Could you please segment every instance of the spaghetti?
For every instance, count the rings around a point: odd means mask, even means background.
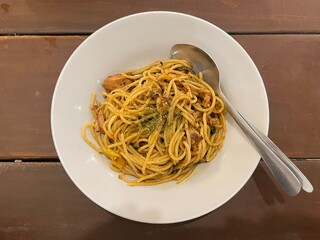
[[[110,159],[110,168],[119,173],[119,178],[123,180],[129,185],[153,185],[175,180],[179,183],[188,178],[199,163],[211,161],[215,157],[222,146],[226,131],[226,124],[224,116],[224,103],[215,93],[211,87],[202,79],[202,74],[196,75],[187,61],[171,59],[157,62],[137,70],[129,71],[108,77],[103,84],[106,91],[102,93],[105,100],[99,102],[94,93],[91,99],[90,106],[94,121],[84,124],[82,131],[83,139],[95,150]]]

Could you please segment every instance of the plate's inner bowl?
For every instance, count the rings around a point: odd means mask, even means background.
[[[183,221],[197,217],[216,209],[238,192],[252,174],[259,160],[259,156],[231,118],[227,115],[227,132],[223,148],[212,162],[198,166],[190,179],[183,183],[178,185],[172,182],[150,187],[129,187],[122,181],[118,179],[118,175],[109,168],[107,159],[94,151],[84,142],[81,136],[81,129],[84,124],[92,119],[89,107],[89,103],[92,92],[96,92],[98,97],[103,90],[101,85],[105,77],[125,70],[137,68],[161,59],[168,59],[171,46],[177,43],[187,43],[200,47],[213,57],[219,68],[223,84],[223,89],[230,100],[243,115],[264,132],[268,130],[268,107],[266,94],[262,80],[254,64],[244,50],[230,37],[221,30],[202,20],[187,15],[164,12],[154,12],[130,16],[109,24],[92,35],[76,50],[67,63],[61,74],[55,90],[52,108],[52,128],[55,145],[61,161],[66,171],[77,186],[91,199],[99,205],[109,211],[126,218],[144,222],[163,223]]]

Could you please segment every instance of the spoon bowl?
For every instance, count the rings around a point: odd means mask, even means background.
[[[194,71],[197,73],[202,72],[203,76],[205,80],[213,89],[217,93],[221,93],[220,86],[219,75],[219,71],[215,63],[208,54],[201,49],[192,45],[186,44],[175,44],[171,49],[170,54],[171,58],[184,59],[191,63]]]

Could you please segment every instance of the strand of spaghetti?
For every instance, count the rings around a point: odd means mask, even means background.
[[[99,135],[100,134],[95,131],[95,127],[91,125],[89,128],[89,130],[91,134],[91,135],[94,139],[97,144],[99,145],[99,139],[98,141]],[[102,153],[102,151],[100,147],[99,149],[99,153]]]
[[[173,86],[175,81],[179,79],[177,78],[172,78],[169,83],[167,87],[166,91],[164,95],[165,97],[169,97],[171,89]],[[176,86],[175,85],[175,90],[177,90]]]
[[[129,142],[137,136],[140,134],[138,133],[134,133],[136,134],[133,134],[129,136],[124,139],[124,142],[127,143]],[[121,145],[122,143],[123,142],[119,142],[117,143],[111,144],[107,147],[112,148],[113,148]]]
[[[164,152],[161,146],[159,145],[158,140],[155,145],[155,146],[157,150],[161,157],[162,156],[164,155]]]
[[[165,174],[165,172],[173,166],[173,163],[167,161],[166,163],[161,165],[161,166],[148,163],[147,167],[146,165],[146,170],[152,170],[150,171],[155,172],[161,174]]]
[[[124,151],[119,153],[122,155],[124,154],[127,157],[125,158],[127,162],[131,168],[132,170],[135,174],[135,176],[139,176],[139,175],[136,168],[133,163],[128,153],[126,145],[124,141],[124,137],[123,134],[120,134],[120,140],[122,144],[123,150]]]
[[[185,157],[186,153],[182,148],[182,152],[181,154],[180,148],[182,140],[182,139],[184,136],[184,132],[180,132],[176,135],[175,135],[170,144],[171,144],[172,148],[172,151],[169,153],[170,157],[173,157],[173,159],[176,164]]]
[[[157,130],[150,136],[148,144],[149,146],[149,150],[148,152],[144,163],[142,169],[143,174],[145,174],[147,164],[151,154],[155,146],[156,140],[159,134],[159,131]]]
[[[100,153],[101,152],[100,148],[99,148],[91,142],[88,138],[86,134],[86,130],[91,127],[94,127],[94,124],[92,123],[87,123],[83,126],[82,130],[82,134],[83,138],[88,145],[96,151]]]
[[[212,135],[211,144],[212,142],[211,146],[218,147],[216,146],[222,145],[222,144],[224,137],[225,132],[224,131],[220,131]],[[223,116],[222,119],[219,120],[223,122],[222,123],[221,128],[225,128],[225,120]]]
[[[106,149],[106,148],[103,142],[102,143],[101,135],[100,133],[96,133],[97,139],[97,141],[100,147],[101,151],[102,154],[107,155],[108,155]]]
[[[194,116],[192,116],[192,114],[185,109],[179,105],[177,105],[177,108],[182,112],[182,116],[193,126],[195,127],[196,126],[196,122]]]
[[[113,100],[115,98],[128,97],[129,95],[129,93],[122,89],[116,89],[111,93],[113,94],[105,94],[103,95],[109,98],[108,100]],[[104,100],[101,104],[103,105],[105,103]]]
[[[130,186],[146,186],[155,185],[171,181],[179,176],[181,172],[181,170],[180,169],[177,173],[168,175],[169,176],[158,178],[160,179],[153,180],[147,181],[149,182],[144,182],[138,183],[135,181],[131,181],[123,176],[122,180],[124,180]]]
[[[171,69],[173,70],[170,69],[171,72],[179,76],[186,74],[185,73],[175,70]]]
[[[184,147],[185,145],[186,156],[185,160],[181,163],[181,166],[184,167],[188,165],[189,165],[189,164],[191,161],[191,154],[190,145],[185,141],[183,141]]]
[[[159,173],[163,172],[165,170],[169,169],[173,164],[165,159],[167,161],[163,161],[163,160],[159,158],[154,160],[155,161],[159,164],[158,165],[154,165],[149,162],[150,163],[146,168]],[[131,147],[129,148],[132,154],[138,161],[141,167],[144,162],[144,157],[139,154],[140,153],[136,152],[134,148]],[[161,164],[161,167],[158,166]]]
[[[148,144],[143,145],[145,146],[141,146],[138,150],[139,153],[144,152],[146,149],[147,151],[145,152],[148,152],[149,147]]]
[[[204,151],[206,148],[206,142],[203,138],[200,142],[199,146],[200,152],[201,153],[197,156],[196,161],[197,162],[198,162],[202,159],[203,159],[206,153],[206,151]],[[200,135],[202,136],[204,135],[204,131],[203,124],[199,124],[201,125],[200,131]]]
[[[151,178],[153,178],[159,175],[159,173],[155,173],[141,177],[137,180],[137,183],[139,183]]]
[[[164,74],[160,75],[157,79],[156,78],[157,82],[160,82],[164,80],[169,80],[169,82],[172,78],[172,76],[168,74]]]
[[[225,108],[224,107],[224,103],[221,98],[217,97],[216,98],[216,99],[219,103],[221,105],[220,109],[215,108],[213,111],[214,113],[218,113],[218,114],[223,112]]]
[[[156,81],[156,77],[152,75],[154,74],[153,73],[157,72],[164,73],[162,68],[158,66],[155,66],[148,70],[147,75],[148,77],[154,81]]]
[[[159,114],[157,113],[154,113],[147,115],[143,117],[138,120],[134,121],[135,125],[136,124],[147,121],[148,120],[157,116]]]
[[[190,167],[188,168],[190,169],[183,171],[185,172],[178,177],[177,178],[177,182],[178,184],[181,183],[190,177],[196,166],[196,164],[194,164]]]
[[[207,143],[208,144],[212,146],[217,146],[209,139],[208,132],[209,130],[207,124],[207,115],[205,112],[203,115],[203,134],[204,138]]]
[[[183,132],[185,131],[183,131],[179,133],[174,144],[174,150],[173,154],[176,156],[177,160],[177,161],[181,161],[186,156],[186,152],[185,149],[181,148],[182,138],[183,138],[185,133]],[[182,150],[182,155],[181,153],[179,157],[179,150]]]
[[[183,67],[184,65],[183,66],[180,62],[179,64],[176,64],[170,67],[169,70],[171,71],[177,68]]]
[[[170,156],[167,154],[164,155],[156,159],[149,160],[149,164],[153,164],[162,165],[169,161],[170,160]]]
[[[110,137],[110,140],[113,140],[113,143],[112,144],[116,142],[117,139],[120,139],[120,137],[119,137],[122,132],[123,134],[125,127],[126,129],[128,125],[126,124],[122,124],[117,128],[116,129],[113,135],[112,136],[109,132],[105,133],[109,136],[108,137]],[[121,142],[122,141],[118,141],[120,144]],[[117,122],[119,122],[118,120]],[[110,136],[111,135],[111,137]]]
[[[124,108],[122,107],[119,112],[121,113],[117,114],[117,116],[119,116],[122,121],[127,124],[131,124],[132,122],[132,121],[125,119],[124,112]]]
[[[126,112],[131,114],[135,114],[135,113],[139,114],[144,112],[146,108],[150,103],[151,100],[149,99],[147,99],[144,104],[137,108],[134,108],[133,110],[129,108],[126,108]]]
[[[115,136],[119,133],[119,129],[122,129],[122,132],[124,132],[131,128],[132,125],[126,124],[128,123],[123,123],[119,117],[117,119],[112,126],[112,129],[114,133],[113,137],[117,137]]]
[[[133,75],[125,74],[127,73],[122,73],[122,76],[129,79],[134,80],[140,79],[142,75],[137,74]]]
[[[117,118],[116,114],[115,116],[114,114],[110,119],[109,117],[109,121],[105,121],[103,125],[103,129],[108,136],[108,137],[112,138],[113,134],[114,136],[114,131],[112,130],[112,126],[116,120]]]
[[[168,152],[174,164],[177,164],[178,161],[181,160],[180,158],[175,156],[173,152],[175,147],[176,141],[178,139],[179,135],[181,132],[180,132],[183,126],[182,123],[174,134],[169,144]]]
[[[120,116],[120,109],[117,109],[117,108],[113,106],[111,102],[105,102],[105,106],[103,107],[108,108],[106,109],[111,111],[109,112],[111,112],[115,115]]]
[[[168,121],[168,122],[172,122],[173,120],[174,110],[178,102],[183,99],[188,99],[188,97],[184,95],[180,94],[179,95],[174,97],[171,104],[169,112]]]
[[[127,106],[132,100],[136,98],[140,95],[141,95],[149,90],[147,87],[142,87],[140,88],[139,88],[134,92],[130,94],[126,101],[126,102],[123,103],[123,106]]]
[[[180,64],[184,66],[185,67],[189,67],[189,68],[191,67],[190,64],[189,64],[185,61],[184,60],[172,59],[173,60],[163,61],[162,60],[163,66],[163,68],[166,69],[170,69],[171,67],[172,66],[178,64]]]

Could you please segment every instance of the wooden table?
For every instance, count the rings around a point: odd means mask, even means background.
[[[320,239],[320,193],[319,188],[320,150],[320,0],[266,0],[262,1],[246,0],[189,0],[136,1],[122,0],[0,0],[0,172],[0,239],[191,239],[279,239],[283,240]],[[90,34],[105,24],[128,14],[151,10],[166,10],[183,12],[203,18],[226,30],[246,49],[256,64],[264,80],[270,102],[270,138],[291,158],[313,183],[315,189],[312,194],[302,193],[295,197],[288,197],[276,186],[261,162],[252,177],[240,192],[225,205],[203,217],[183,223],[167,225],[156,225],[137,223],[112,215],[95,205],[78,190],[68,177],[60,164],[52,142],[50,127],[50,107],[53,90],[60,71],[73,50]]]

